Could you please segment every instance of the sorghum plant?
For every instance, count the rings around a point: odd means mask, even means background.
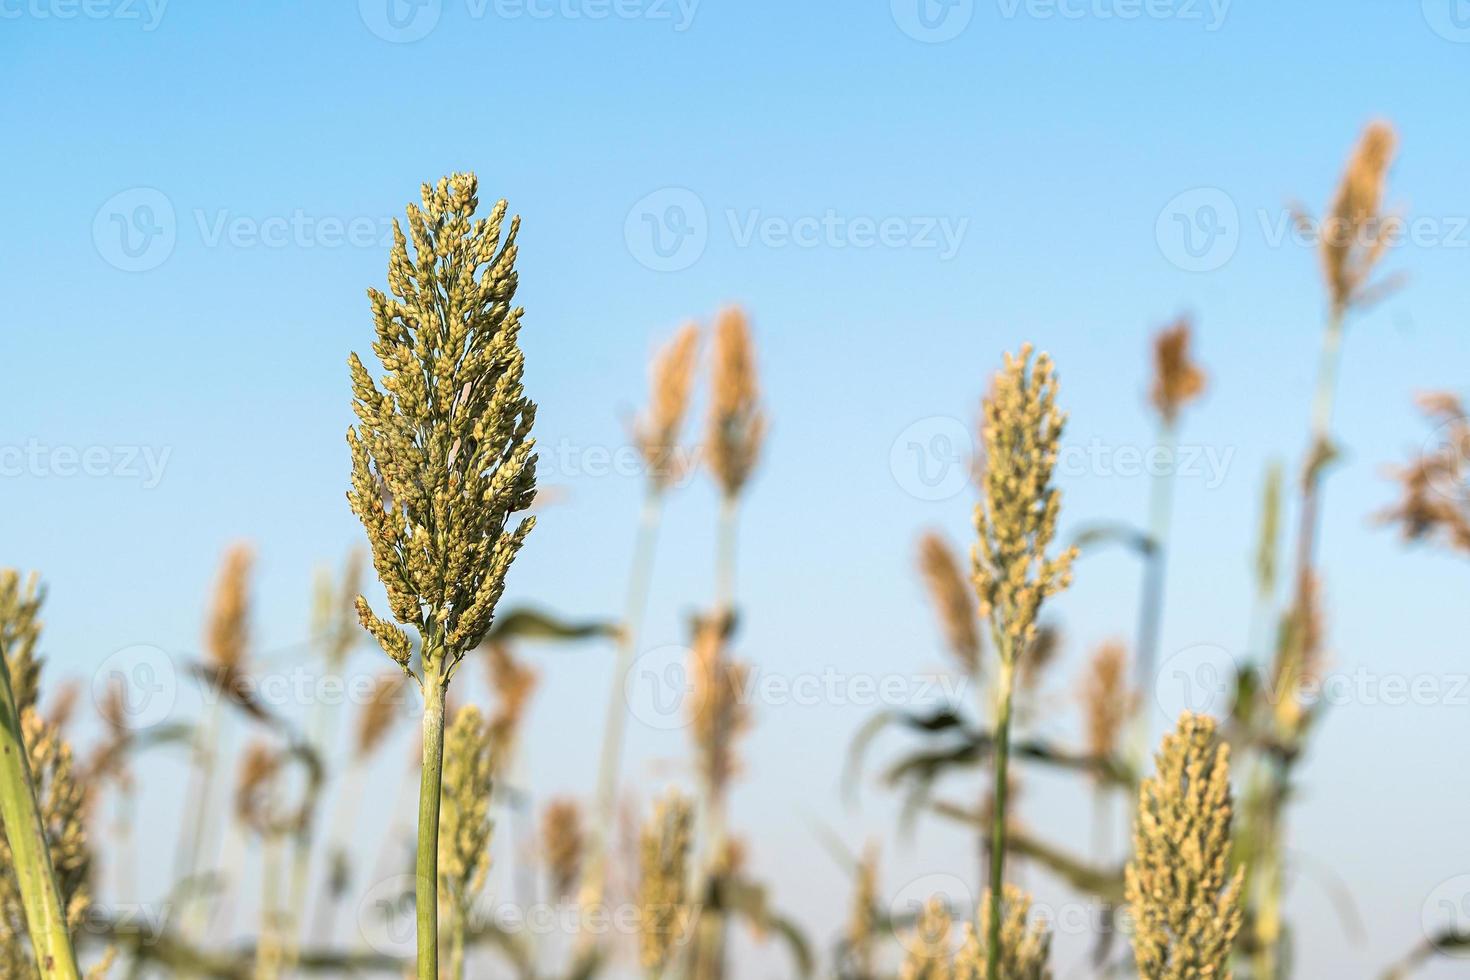
[[[982,498],[974,511],[978,540],[973,550],[974,577],[981,615],[989,620],[993,645],[1000,661],[996,683],[995,772],[990,859],[990,893],[1003,894],[1006,847],[1009,738],[1013,696],[1018,668],[1037,638],[1037,620],[1043,600],[1069,586],[1075,548],[1049,558],[1046,553],[1055,533],[1061,494],[1051,483],[1065,417],[1055,406],[1057,384],[1050,357],[1043,352],[1033,362],[1031,345],[1024,345],[1017,356],[1008,355],[983,406],[983,448]],[[1002,916],[1000,902],[989,908],[987,936],[987,977],[999,980]]]
[[[596,814],[586,896],[591,904],[600,903],[606,882],[608,853],[607,831],[613,825],[626,721],[625,682],[636,652],[651,581],[656,540],[665,496],[671,485],[683,475],[685,464],[679,452],[679,441],[694,383],[699,340],[697,327],[688,323],[655,355],[651,367],[650,403],[645,413],[636,421],[633,435],[646,471],[645,490],[627,588],[624,613],[617,637],[617,652],[609,696],[597,786]]]
[[[406,216],[414,251],[396,219],[388,272],[389,295],[369,289],[377,339],[372,346],[385,371],[380,388],[355,353],[350,360],[357,425],[347,433],[352,459],[351,507],[366,528],[376,572],[385,589],[393,623],[376,615],[362,596],[356,603],[362,623],[394,661],[419,683],[424,699],[416,900],[419,977],[437,980],[437,846],[446,689],[467,651],[477,647],[490,627],[508,569],[535,520],[515,516],[530,507],[535,491],[531,430],[536,408],[522,390],[523,354],[517,343],[523,309],[514,306],[517,217],[504,232],[507,203],[497,202],[488,218],[473,219],[479,203],[476,176],[461,172],[422,187],[422,207],[409,205]],[[404,626],[418,634],[418,666],[413,667],[413,646]]]

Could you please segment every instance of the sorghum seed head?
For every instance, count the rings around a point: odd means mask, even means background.
[[[1134,853],[1125,872],[1125,895],[1135,920],[1134,954],[1140,976],[1154,980],[1230,980],[1229,958],[1241,923],[1240,901],[1241,871],[1230,872],[1232,806],[1229,779],[1229,748],[1216,735],[1215,723],[1210,717],[1184,712],[1174,733],[1166,736],[1156,760],[1156,773],[1142,784],[1134,836]]]
[[[482,888],[490,866],[490,841],[492,826],[489,810],[493,775],[489,731],[477,707],[470,705],[457,711],[445,735],[442,799],[438,840],[440,880],[454,901],[465,903]]]
[[[728,614],[697,618],[695,625],[695,636],[691,654],[691,690],[689,702],[690,727],[700,773],[713,796],[722,796],[739,767],[734,746],[735,740],[751,726],[751,712],[745,696],[749,675],[749,665],[730,659],[726,648],[731,624]]]
[[[903,940],[906,950],[900,973],[901,980],[953,980],[953,951],[951,947],[952,924],[950,911],[942,899],[934,897],[926,902],[918,916],[912,933]]]
[[[249,640],[249,576],[253,558],[251,549],[245,544],[235,544],[227,550],[222,561],[206,628],[206,649],[213,664],[226,672],[238,670],[242,665]]]
[[[1396,220],[1382,214],[1382,206],[1387,172],[1393,162],[1397,139],[1393,128],[1385,122],[1375,121],[1366,128],[1343,175],[1322,230],[1320,250],[1324,273],[1333,307],[1341,311],[1363,302],[1368,296],[1367,281],[1394,236],[1386,225]]]
[[[1035,635],[1037,618],[1044,599],[1069,586],[1075,548],[1048,559],[1046,551],[1055,534],[1061,494],[1051,483],[1065,418],[1055,405],[1057,382],[1050,357],[1043,352],[1033,360],[1029,343],[1016,356],[1008,355],[983,406],[982,440],[984,452],[981,500],[974,511],[978,540],[973,550],[974,581],[980,602],[980,614],[990,619],[997,634],[1008,638],[1001,657],[1018,658]]]
[[[420,633],[425,670],[448,678],[467,650],[476,647],[490,627],[508,569],[535,518],[513,519],[531,505],[535,491],[531,431],[536,409],[522,388],[523,356],[517,340],[522,310],[514,306],[517,217],[501,237],[508,206],[501,200],[486,218],[475,220],[478,187],[474,174],[458,174],[422,186],[422,208],[410,204],[406,215],[414,252],[396,219],[388,273],[389,295],[369,289],[377,338],[372,348],[385,369],[380,388],[354,353],[350,361],[357,425],[347,433],[352,459],[351,506],[367,532],[375,569],[387,592],[392,618]],[[405,670],[410,642],[401,628],[378,618],[361,600],[356,605],[363,624]]]
[[[1191,323],[1187,317],[1181,317],[1173,324],[1158,333],[1154,340],[1154,377],[1151,393],[1151,401],[1166,424],[1173,424],[1183,406],[1199,397],[1205,389],[1206,376],[1190,355]]]
[[[919,548],[919,568],[942,627],[950,651],[966,674],[973,677],[979,673],[981,645],[973,591],[967,581],[959,559],[941,535],[930,531],[921,538]]]
[[[739,308],[731,307],[718,314],[714,334],[713,376],[707,453],[711,470],[726,499],[738,497],[756,465],[766,430],[766,419],[759,406],[759,390],[753,342],[746,317]]]
[[[647,469],[650,488],[659,493],[681,477],[678,449],[679,436],[691,394],[697,365],[698,328],[688,323],[657,354],[652,362],[650,403],[645,414],[635,422],[634,438]]]
[[[581,809],[574,799],[558,799],[550,802],[542,812],[542,843],[554,893],[559,897],[574,895],[580,875],[585,845]]]
[[[17,569],[0,569],[0,642],[3,646],[18,710],[23,712],[36,704],[39,692],[39,675],[42,664],[36,653],[43,623],[40,617],[45,595],[37,575],[32,573],[23,579]]]
[[[1128,655],[1123,643],[1114,641],[1099,646],[1091,660],[1082,693],[1087,748],[1090,755],[1098,759],[1110,757],[1117,751],[1122,728],[1135,711],[1138,701],[1137,693],[1131,690],[1128,681]]]
[[[641,828],[639,848],[640,959],[645,968],[657,972],[667,963],[690,915],[689,859],[693,830],[692,808],[689,799],[672,792],[656,804],[653,815]]]
[[[1007,882],[1002,891],[999,975],[1004,980],[1049,980],[1051,972],[1048,964],[1051,936],[1043,923],[1029,921],[1032,897]],[[965,936],[956,959],[955,980],[985,980],[988,952],[987,938],[974,924],[967,924]],[[993,896],[987,889],[978,911],[978,922],[983,924],[989,921]]]

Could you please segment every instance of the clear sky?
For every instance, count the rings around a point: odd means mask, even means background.
[[[741,651],[769,676],[915,676],[945,664],[913,567],[914,537],[929,526],[968,541],[970,496],[962,487],[931,491],[904,462],[903,445],[962,434],[1001,352],[1029,339],[1054,353],[1082,464],[1064,473],[1064,530],[1102,519],[1142,521],[1148,480],[1125,464],[1153,438],[1146,398],[1148,334],[1180,312],[1193,313],[1210,392],[1185,418],[1180,441],[1217,465],[1180,478],[1162,651],[1245,646],[1252,600],[1248,569],[1262,468],[1274,457],[1295,468],[1303,445],[1324,301],[1314,253],[1280,233],[1293,200],[1320,212],[1364,123],[1389,118],[1402,137],[1389,200],[1428,230],[1384,261],[1407,286],[1349,325],[1336,426],[1347,455],[1328,486],[1322,548],[1333,660],[1339,671],[1451,680],[1465,672],[1463,561],[1407,549],[1368,519],[1394,495],[1381,470],[1427,438],[1409,399],[1418,388],[1466,389],[1470,188],[1463,104],[1470,73],[1470,26],[1446,0],[1288,4],[1221,0],[954,0],[775,3],[764,0],[374,0],[335,4],[0,0],[4,210],[2,562],[46,575],[51,675],[89,676],[110,653],[136,643],[193,652],[220,549],[243,538],[259,550],[257,633],[262,650],[287,650],[306,634],[311,573],[362,541],[346,503],[347,354],[372,340],[364,288],[384,281],[384,229],[425,179],[468,168],[524,217],[520,264],[528,388],[538,403],[545,481],[563,487],[511,574],[508,597],[581,615],[619,610],[641,482],[615,466],[654,346],[682,322],[738,301],[755,323],[772,434],[740,528]],[[1463,898],[1470,866],[1465,758],[1470,708],[1464,692],[1415,706],[1353,695],[1321,724],[1290,823],[1301,869],[1289,893],[1302,976],[1364,976],[1417,941],[1446,891]],[[845,915],[846,882],[815,830],[829,826],[852,846],[881,837],[889,893],[928,873],[973,877],[973,843],[930,821],[907,843],[892,834],[893,801],[869,787],[854,811],[836,793],[846,744],[872,707],[827,697],[822,704],[761,704],[732,811],[758,870],[824,946]],[[523,764],[536,797],[590,788],[611,657],[594,648],[528,651],[544,674]],[[1068,637],[1041,729],[1068,738],[1076,729],[1071,680],[1096,642],[1132,634],[1138,570],[1116,553],[1086,559],[1056,611]],[[669,500],[645,647],[681,643],[685,614],[710,597],[715,495],[702,477]],[[1084,791],[1037,780],[1022,802],[1027,821],[1081,841]],[[629,769],[644,792],[677,773],[683,734],[635,724]],[[170,856],[179,772],[165,761],[146,786],[157,853]],[[1345,940],[1326,889],[1335,880],[1356,895],[1365,937]],[[1024,880],[1050,902],[1067,894],[1034,868]],[[1064,934],[1058,948],[1074,964],[1084,941]]]

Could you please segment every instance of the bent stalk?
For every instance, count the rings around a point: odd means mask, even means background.
[[[65,912],[52,868],[51,859],[9,671],[4,652],[0,648],[0,815],[11,852],[15,875],[20,890],[29,934],[40,975],[48,980],[76,980],[79,974],[65,919]]]

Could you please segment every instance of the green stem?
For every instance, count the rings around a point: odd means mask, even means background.
[[[733,611],[736,559],[736,533],[738,510],[738,498],[726,495],[722,499],[719,522],[716,563],[716,615],[724,615]]]
[[[995,730],[995,779],[991,834],[992,838],[989,887],[990,897],[987,930],[987,980],[1000,980],[1000,954],[1004,865],[1006,851],[1008,776],[1012,698],[1014,684],[1015,642],[1010,640],[1001,652],[1001,667],[998,679],[998,700]]]
[[[203,905],[198,878],[209,824],[210,801],[213,794],[213,778],[221,737],[221,722],[218,698],[225,696],[222,689],[210,686],[211,682],[206,681],[205,695],[208,699],[194,745],[193,767],[187,799],[194,801],[188,832],[180,837],[180,850],[176,855],[175,882],[182,934],[187,938],[198,939],[203,928]]]
[[[618,638],[615,665],[609,694],[597,789],[597,821],[588,868],[587,892],[593,905],[600,903],[605,889],[607,872],[608,836],[614,823],[617,792],[627,715],[626,682],[637,648],[649,592],[662,499],[658,490],[650,486],[641,509],[621,627]]]
[[[438,980],[438,839],[442,774],[446,685],[437,666],[433,666],[433,656],[425,655],[423,681],[424,707],[422,723],[422,765],[420,785],[416,869],[417,967],[419,980]],[[447,656],[447,652],[439,651],[439,658]]]
[[[1262,763],[1260,807],[1257,817],[1255,862],[1257,866],[1252,870],[1256,904],[1253,920],[1256,939],[1252,973],[1253,980],[1277,980],[1279,968],[1279,947],[1281,928],[1282,875],[1280,801],[1278,787],[1285,775],[1280,763],[1266,758]]]
[[[1162,619],[1167,543],[1171,521],[1174,480],[1172,460],[1177,440],[1173,423],[1162,421],[1157,439],[1157,445],[1168,450],[1171,461],[1169,471],[1153,473],[1149,496],[1148,550],[1145,560],[1145,576],[1140,598],[1135,669],[1136,684],[1138,692],[1151,692],[1156,684],[1157,652]],[[1149,697],[1141,695],[1134,716],[1128,757],[1138,771],[1143,771],[1152,742],[1147,705],[1153,703]]]
[[[65,911],[54,875],[45,832],[4,650],[0,648],[0,817],[10,849],[13,870],[21,895],[28,930],[40,975],[47,980],[77,980],[78,969],[65,919]]]
[[[1314,463],[1318,453],[1329,444],[1331,421],[1335,399],[1344,325],[1344,311],[1335,305],[1330,314],[1323,338],[1311,418],[1311,440],[1308,450],[1308,464],[1311,468],[1304,476],[1297,559],[1298,587],[1303,584],[1314,563],[1321,494],[1321,468]]]

